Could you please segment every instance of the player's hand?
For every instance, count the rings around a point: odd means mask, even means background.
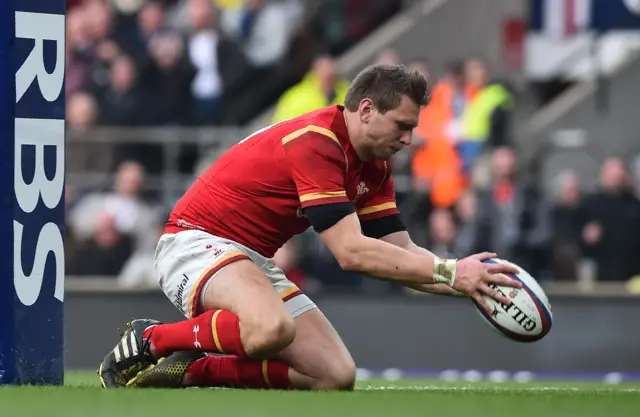
[[[476,254],[458,261],[456,265],[456,277],[452,289],[466,293],[472,298],[484,309],[491,315],[492,310],[483,298],[485,295],[505,305],[510,305],[511,301],[495,289],[490,286],[492,284],[517,288],[523,288],[520,282],[505,275],[509,273],[519,273],[518,269],[509,265],[498,263],[484,263],[481,261],[497,257],[496,253],[484,253]]]

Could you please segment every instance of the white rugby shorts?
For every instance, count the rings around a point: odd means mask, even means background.
[[[267,258],[248,248],[234,241],[218,237],[200,230],[188,230],[173,234],[165,234],[160,238],[155,255],[155,267],[160,287],[173,305],[188,318],[192,318],[203,312],[203,298],[207,284],[224,268],[233,262],[243,259],[248,259],[254,262],[268,278],[293,318],[317,307],[293,282],[289,281],[282,270],[276,266],[274,260]]]

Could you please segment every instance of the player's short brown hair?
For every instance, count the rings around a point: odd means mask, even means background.
[[[354,112],[358,109],[360,102],[366,98],[370,99],[378,111],[383,114],[399,106],[403,95],[407,96],[420,107],[427,105],[430,99],[427,82],[423,76],[416,71],[410,72],[402,65],[372,65],[361,71],[352,82],[345,97],[345,106],[347,110]]]

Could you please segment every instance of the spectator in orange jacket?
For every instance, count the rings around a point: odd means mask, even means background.
[[[430,104],[422,110],[418,126],[415,133],[419,137],[425,140],[435,137],[447,138],[454,143],[459,139],[461,119],[465,108],[479,89],[478,85],[467,83],[467,70],[463,62],[455,62],[450,64],[443,80],[436,84],[432,90]]]
[[[454,62],[448,66],[447,76],[433,88],[431,103],[421,112],[418,126],[414,133],[418,140],[423,140],[427,144],[420,148],[415,154],[412,165],[416,188],[430,191],[432,202],[436,207],[450,207],[455,203],[465,187],[465,181],[461,168],[461,162],[455,149],[455,143],[459,140],[460,128],[460,119],[468,103],[476,92],[476,88],[467,83],[464,62]]]

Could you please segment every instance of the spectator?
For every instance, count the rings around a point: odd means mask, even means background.
[[[427,248],[436,255],[445,258],[456,258],[455,242],[457,234],[456,225],[450,211],[446,209],[436,209],[430,213],[428,222],[429,226],[428,239],[428,243]]]
[[[104,41],[108,41],[113,32],[113,15],[108,2],[97,0],[87,0],[84,5],[84,15],[87,26],[87,33],[89,41],[94,44],[98,44]]]
[[[345,103],[344,101],[349,84],[346,80],[340,78],[336,72],[335,63],[332,57],[326,55],[317,58],[313,64],[313,68],[300,83],[287,90],[279,100],[277,104],[276,112],[274,118],[274,122],[295,117],[327,106]]]
[[[213,0],[214,4],[219,8],[223,10],[226,10],[238,7],[242,5],[245,0]]]
[[[584,224],[582,205],[582,196],[580,180],[574,172],[568,171],[560,174],[556,192],[557,196],[552,212],[553,247],[552,268],[552,275],[554,279],[577,281],[578,275],[577,266],[582,256],[580,244],[582,231]]]
[[[474,249],[475,229],[477,214],[477,196],[475,192],[471,190],[467,190],[461,195],[454,208],[456,217],[458,224],[458,232],[456,248],[457,256],[464,257],[471,255]]]
[[[119,14],[126,17],[131,16],[136,14],[150,1],[155,1],[153,0],[108,0],[111,4],[115,11]]]
[[[100,118],[103,125],[116,126],[146,126],[151,125],[157,120],[161,104],[153,99],[154,89],[144,89],[145,83],[138,83],[139,77],[133,60],[126,56],[120,56],[113,60],[110,70],[110,84],[102,96],[102,107],[100,111]],[[159,173],[162,168],[162,150],[160,145],[131,142],[120,142],[114,146],[116,166],[125,161],[135,160],[144,165],[146,170],[153,173]]]
[[[138,76],[136,67],[132,59],[126,56],[119,56],[113,62],[111,66],[109,75],[110,83],[102,97],[101,119],[101,123],[105,125],[120,126],[131,126],[148,124],[150,121],[150,117],[154,112],[147,102],[143,92],[136,83]]]
[[[399,65],[401,62],[396,50],[388,48],[381,51],[377,56],[374,63],[381,65]]]
[[[282,62],[291,51],[290,45],[298,33],[301,14],[301,3],[297,0],[246,0],[242,5],[230,8],[223,12],[222,26],[226,33],[237,39],[242,46],[249,65],[248,71],[239,94],[226,101],[222,123],[229,124],[244,124],[275,101],[290,84],[287,80],[289,72],[295,72],[296,65],[289,62],[284,66]]]
[[[121,233],[116,227],[114,218],[107,214],[101,213],[96,218],[96,224],[92,234],[88,241],[83,244],[79,247],[70,263],[68,273],[72,275],[93,276],[117,276],[127,259],[131,256],[133,245],[131,237]]]
[[[468,104],[477,92],[477,88],[467,83],[464,62],[456,61],[449,64],[444,79],[436,84],[432,91],[431,103],[421,112],[416,134],[423,139],[444,138],[455,144],[460,140],[462,134],[461,127],[462,117]]]
[[[500,254],[501,257],[512,260],[520,265],[536,277],[542,277],[547,263],[547,251],[551,236],[548,207],[534,188],[517,177],[515,155],[510,148],[502,147],[494,150],[492,156],[492,182],[489,188],[478,191],[478,203],[474,231],[474,252],[486,250]]]
[[[155,247],[148,244],[148,246],[136,249],[123,265],[118,275],[117,281],[119,286],[123,288],[157,288],[158,280],[155,271]],[[152,235],[156,242],[160,239],[164,231],[164,225],[160,223],[155,229],[147,231],[151,237]]]
[[[414,132],[417,140],[424,144],[415,152],[412,163],[412,170],[415,180],[413,186],[422,193],[429,192],[433,204],[438,207],[449,207],[453,206],[463,191],[466,185],[462,172],[461,161],[456,151],[455,146],[460,136],[460,119],[472,94],[466,83],[463,63],[456,62],[449,65],[448,72],[444,80],[440,82],[433,88],[431,102],[421,111],[418,125]]]
[[[430,199],[430,203],[436,207],[449,208],[453,206],[464,191],[466,186],[462,172],[462,163],[454,147],[447,139],[440,137],[431,137],[426,144],[417,151],[412,162],[412,171],[414,179],[414,188],[416,192]]]
[[[407,68],[411,71],[415,71],[422,75],[428,83],[431,81],[431,74],[429,68],[428,62],[426,60],[417,58],[412,60],[408,63]]]
[[[68,12],[66,19],[66,44],[65,88],[67,96],[89,87],[90,68],[93,58],[90,52],[90,44],[87,40],[87,24],[85,20],[85,14],[82,8],[76,8]]]
[[[145,3],[140,10],[137,16],[137,26],[135,32],[132,37],[127,43],[127,52],[134,57],[138,65],[142,66],[146,63],[148,51],[149,43],[154,36],[160,32],[163,28],[165,20],[165,12],[163,4],[158,0],[152,0]]]
[[[90,78],[88,88],[102,101],[104,95],[110,84],[110,70],[112,63],[121,53],[120,48],[112,37],[114,34],[114,20],[112,12],[107,3],[99,0],[87,0],[85,4],[79,8],[82,14],[85,24],[83,57],[90,66]]]
[[[158,111],[154,123],[162,125],[186,125],[189,121],[189,107],[191,98],[189,87],[193,80],[195,74],[194,69],[186,57],[182,40],[177,34],[169,33],[161,33],[153,36],[150,41],[148,51],[150,59],[144,70],[143,82],[153,95],[153,102],[157,103]]]
[[[98,114],[97,103],[93,96],[85,92],[77,92],[67,97],[66,108],[66,120],[69,126],[78,130],[85,130],[94,125]]]
[[[86,239],[93,234],[97,226],[96,221],[99,213],[105,213],[113,218],[116,229],[123,234],[131,235],[135,240],[135,250],[155,249],[157,238],[148,230],[154,230],[160,222],[159,213],[145,202],[142,197],[142,188],[145,173],[143,168],[138,162],[125,162],[119,168],[116,174],[114,190],[110,192],[89,194],[79,201],[69,214],[69,223],[80,239]]]
[[[465,76],[469,91],[472,96],[478,91],[485,86],[489,79],[488,72],[483,62],[479,60],[475,59],[470,59],[465,64]]]
[[[252,70],[252,77],[263,77],[274,69],[286,53],[297,23],[295,19],[289,19],[292,14],[291,8],[296,9],[298,5],[290,0],[247,0],[234,8],[228,8],[223,14],[223,28],[227,34],[237,38],[243,44],[245,54]]]
[[[466,175],[471,173],[475,160],[482,152],[484,147],[506,146],[510,144],[509,131],[509,125],[514,106],[514,93],[510,84],[506,82],[494,81],[482,86],[465,109],[462,121],[462,138],[457,148],[463,162],[463,169]]]
[[[191,34],[188,40],[188,53],[190,61],[195,69],[195,77],[191,85],[191,91],[194,98],[193,109],[193,123],[200,125],[208,125],[215,124],[219,115],[221,103],[224,94],[231,97],[240,89],[246,70],[245,59],[236,43],[222,34],[216,26],[214,9],[210,0],[189,0],[188,9],[191,27]]]
[[[600,176],[600,190],[595,194],[587,198],[584,205],[586,224],[582,233],[586,254],[596,262],[599,280],[616,281],[627,280],[639,272],[638,261],[640,250],[640,202],[636,199],[628,185],[627,171],[624,162],[619,158],[608,158],[602,166]]]

